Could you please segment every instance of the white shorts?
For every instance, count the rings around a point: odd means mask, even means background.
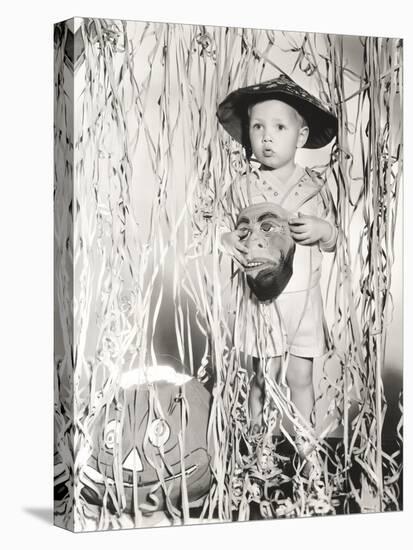
[[[326,354],[328,343],[328,333],[325,322],[321,290],[318,284],[311,289],[297,292],[282,293],[275,302],[265,303],[260,303],[247,287],[245,288],[242,298],[238,303],[236,314],[234,332],[234,344],[237,349],[250,356],[265,358],[283,355],[288,349],[291,354],[301,357],[318,357]]]
[[[329,338],[324,315],[324,310],[320,286],[318,284],[310,289],[302,291],[285,293],[280,295],[276,301],[280,316],[282,320],[283,331],[286,337],[287,346],[291,354],[301,357],[318,357],[325,354],[328,348],[329,342]]]

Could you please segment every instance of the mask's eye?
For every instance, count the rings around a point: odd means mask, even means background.
[[[104,433],[104,442],[105,446],[109,449],[113,449],[115,441],[115,438],[117,423],[114,419],[106,425]]]
[[[163,419],[155,419],[151,424],[148,429],[148,434],[149,440],[154,447],[160,447],[165,444],[168,440],[170,436],[170,429],[168,423]]]
[[[269,222],[263,222],[260,227],[261,230],[266,233],[273,232],[277,232],[281,231],[281,226],[278,226],[280,225]]]

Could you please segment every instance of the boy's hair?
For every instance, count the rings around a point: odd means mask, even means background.
[[[244,111],[245,114],[242,118],[242,144],[246,152],[247,160],[250,160],[252,153],[252,149],[249,137],[249,125],[251,108],[258,103],[260,103],[263,101],[257,101],[259,102],[250,103]],[[296,109],[287,103],[293,110],[301,129],[302,127],[308,127],[308,124],[306,120]]]

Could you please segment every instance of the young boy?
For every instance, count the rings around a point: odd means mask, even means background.
[[[313,426],[312,414],[315,402],[313,383],[313,359],[326,353],[327,340],[320,286],[322,252],[334,251],[338,233],[331,199],[325,184],[317,174],[296,164],[295,160],[296,150],[301,147],[316,148],[326,146],[337,132],[337,119],[322,103],[284,74],[273,80],[233,91],[219,106],[217,114],[220,122],[230,135],[244,146],[249,161],[253,154],[260,165],[257,171],[248,165],[247,174],[231,186],[230,197],[233,219],[246,206],[266,201],[278,203],[291,213],[289,224],[291,234],[296,244],[292,277],[281,295],[274,301],[259,303],[244,283],[244,298],[239,317],[243,324],[235,332],[236,344],[242,352],[252,356],[254,373],[249,394],[249,406],[252,434],[262,430],[265,389],[265,371],[271,380],[277,380],[285,351],[290,352],[286,376],[292,401],[308,425]],[[244,271],[248,262],[246,245],[249,234],[236,228],[221,235],[221,245],[238,263]],[[298,431],[296,444],[303,459],[309,454],[311,447]],[[267,337],[262,338],[264,323]]]

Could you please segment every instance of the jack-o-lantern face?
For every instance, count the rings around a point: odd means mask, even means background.
[[[261,203],[244,208],[238,217],[236,230],[241,241],[247,247],[248,251],[245,255],[247,263],[245,270],[248,284],[252,291],[260,301],[274,300],[281,294],[291,277],[293,270],[293,261],[295,249],[295,244],[290,233],[288,222],[288,212],[279,205],[271,203]]]
[[[132,513],[138,509],[144,512],[166,509],[166,498],[173,505],[178,507],[185,482],[189,503],[197,500],[208,492],[210,481],[209,459],[206,440],[209,406],[209,394],[196,379],[177,373],[170,367],[153,367],[149,369],[136,369],[125,374],[122,387],[117,396],[102,412],[97,419],[93,435],[94,451],[85,470],[85,475],[91,483],[85,483],[83,493],[88,502],[102,504],[105,487],[108,488],[108,507]]]

